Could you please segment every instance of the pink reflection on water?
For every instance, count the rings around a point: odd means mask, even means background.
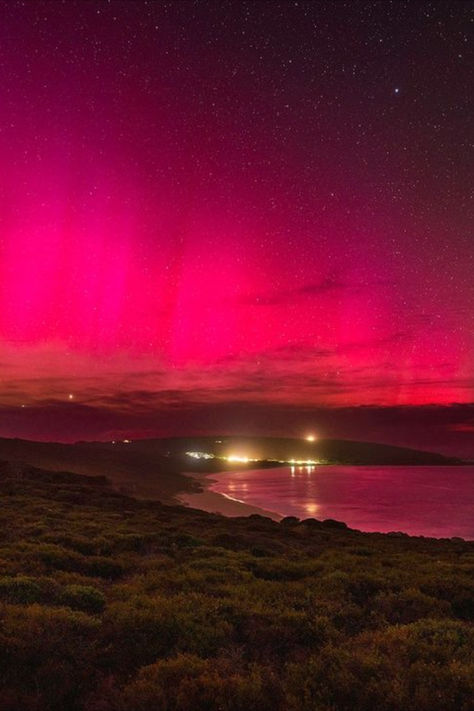
[[[459,536],[468,539],[474,539],[474,466],[456,467],[318,466],[311,472],[297,468],[286,468],[232,472],[214,476],[213,490],[227,495],[232,490],[232,496],[247,503],[286,515],[293,515],[302,518],[314,517],[319,519],[332,518],[346,522],[350,527],[371,532],[401,531],[414,535],[441,537]]]

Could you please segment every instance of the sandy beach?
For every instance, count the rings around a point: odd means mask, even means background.
[[[213,481],[212,474],[200,474],[186,472],[185,475],[193,478],[198,481],[203,488],[203,491],[199,493],[191,493],[183,492],[177,496],[178,500],[184,505],[189,507],[203,510],[212,513],[217,513],[229,517],[249,516],[253,514],[257,514],[271,518],[278,521],[283,518],[280,514],[260,508],[246,504],[243,502],[212,491],[210,487]]]

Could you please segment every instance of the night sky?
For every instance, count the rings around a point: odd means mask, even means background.
[[[220,430],[288,433],[314,422],[324,435],[356,434],[357,411],[372,412],[365,434],[389,439],[393,413],[418,412],[426,424],[441,409],[447,430],[474,440],[474,371],[473,106],[472,2],[246,2],[237,0],[8,2],[0,2],[0,435],[64,439],[113,437],[118,433],[146,436]],[[380,435],[375,414],[386,407],[386,430]]]

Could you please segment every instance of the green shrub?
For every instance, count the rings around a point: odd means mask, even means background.
[[[391,627],[385,631],[372,634],[365,633],[358,638],[337,648],[329,647],[301,664],[289,664],[284,684],[288,711],[351,711],[355,709],[389,711],[471,711],[474,694],[474,667],[473,650],[474,632],[461,624],[427,619],[410,625]]]
[[[95,577],[99,577],[107,579],[116,579],[120,577],[124,574],[124,569],[122,563],[116,560],[112,560],[105,557],[96,556],[94,557],[89,557],[82,566],[81,569],[85,574]]]
[[[134,669],[150,663],[157,658],[172,654],[180,636],[180,627],[176,616],[161,610],[159,600],[155,605],[143,605],[120,603],[111,604],[105,612],[104,623],[104,639],[109,650],[108,655],[111,664],[121,670],[128,669]]]
[[[266,670],[252,666],[243,673],[236,672],[231,666],[217,660],[206,660],[190,655],[180,655],[175,658],[158,662],[141,670],[136,679],[125,688],[121,701],[123,710],[132,711],[149,711],[154,708],[169,711],[274,711],[280,693],[278,683],[272,674]]]
[[[64,608],[51,608],[33,605],[26,607],[9,606],[0,611],[0,666],[2,670],[2,688],[21,692],[21,698],[34,697],[36,702],[35,710],[62,711],[79,709],[85,689],[92,684],[96,674],[94,659],[94,642],[100,625],[97,621],[81,612],[68,610]],[[20,711],[25,707],[20,704],[11,708]]]
[[[40,602],[43,598],[43,593],[41,587],[34,578],[23,576],[11,577],[7,576],[0,578],[0,600],[8,603],[17,604],[30,604],[36,602]]]
[[[63,604],[71,608],[94,614],[102,612],[105,606],[105,597],[101,591],[91,586],[75,585],[67,585],[63,591],[60,599]]]
[[[31,554],[44,564],[47,568],[61,570],[82,572],[85,559],[79,554],[71,552],[59,545],[44,543],[31,548]]]
[[[451,607],[454,614],[457,617],[464,620],[474,621],[474,591],[461,591],[455,593],[453,598],[451,601]]]
[[[376,597],[373,603],[373,607],[385,617],[389,623],[394,624],[398,623],[405,624],[410,623],[425,617],[431,617],[433,618],[449,616],[450,606],[448,602],[428,596],[416,589],[409,589],[394,593],[382,593]]]

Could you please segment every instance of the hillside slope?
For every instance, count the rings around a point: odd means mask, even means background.
[[[458,540],[437,541],[400,535],[365,534],[351,531],[336,522],[282,520],[280,524],[261,517],[229,519],[199,511],[135,500],[111,490],[104,478],[90,478],[0,462],[1,528],[0,553],[0,708],[4,711],[107,711],[299,711],[470,711],[474,694],[474,543]]]

